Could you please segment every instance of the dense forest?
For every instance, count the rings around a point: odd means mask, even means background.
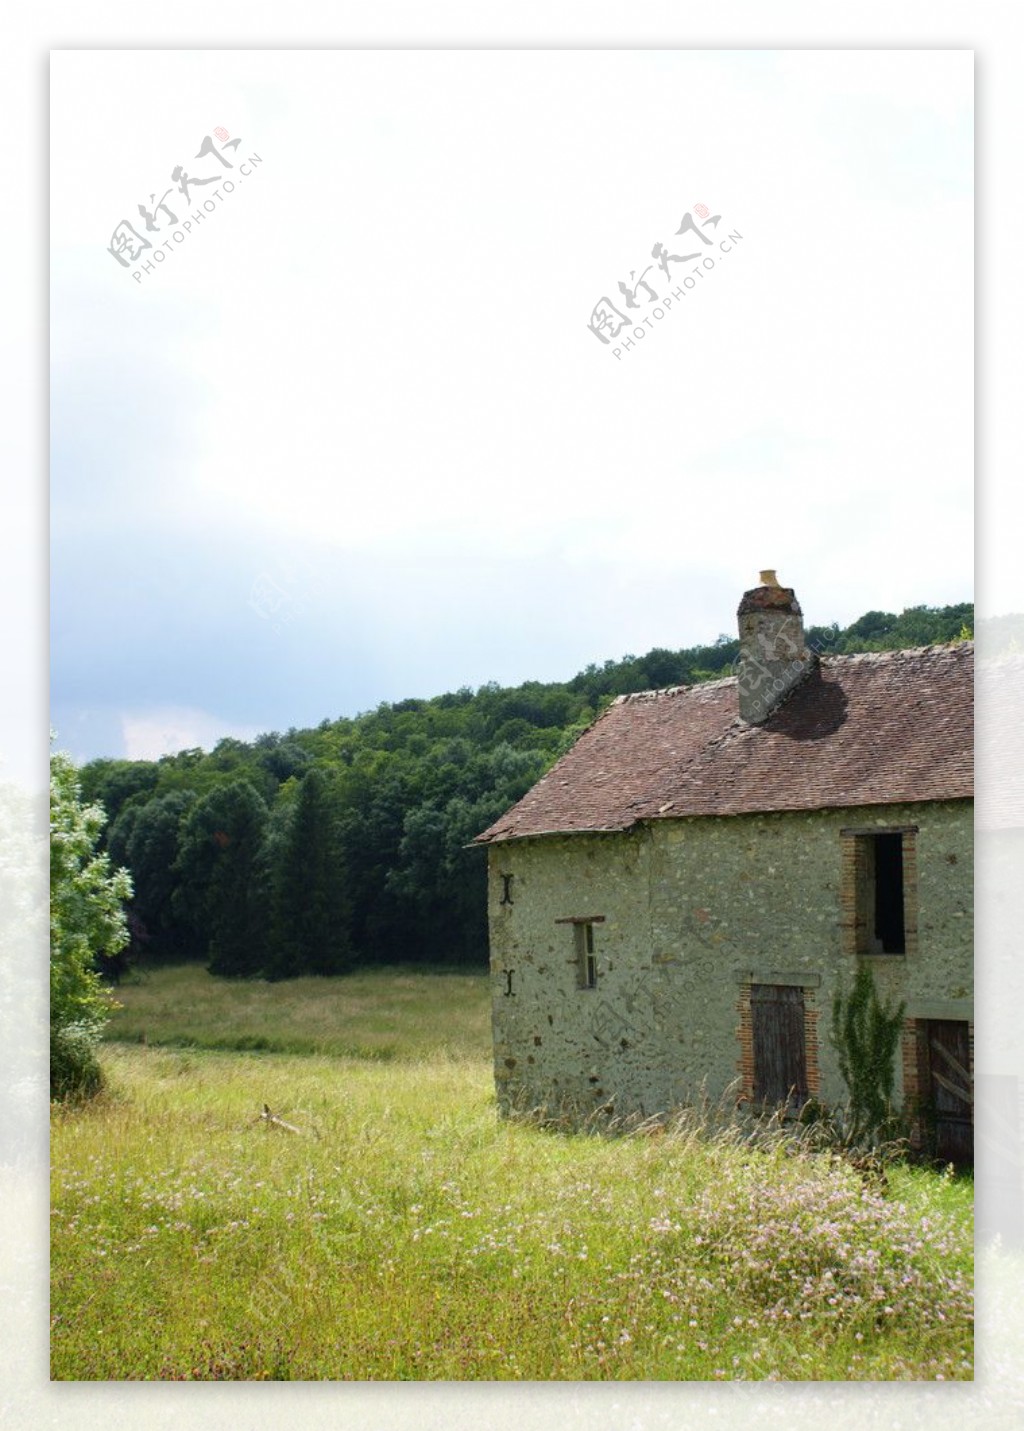
[[[106,846],[113,863],[130,869],[135,893],[128,912],[132,943],[123,954],[106,961],[104,972],[116,978],[126,963],[202,958],[216,974],[280,979],[309,973],[332,975],[369,963],[486,964],[485,853],[466,844],[521,796],[617,695],[729,675],[739,642],[722,635],[713,644],[674,651],[660,649],[587,668],[566,682],[465,688],[428,699],[406,699],[351,718],[325,720],[314,729],[262,734],[250,743],[225,738],[210,752],[192,748],[154,761],[94,760],[80,770],[83,797],[107,812]],[[967,603],[941,608],[913,607],[900,614],[871,611],[848,627],[811,627],[808,644],[825,655],[903,648],[956,640],[970,634],[974,607]]]

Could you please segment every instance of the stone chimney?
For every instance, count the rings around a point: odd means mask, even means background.
[[[792,589],[780,586],[773,570],[760,572],[760,585],[745,592],[738,610],[740,653],[736,666],[739,712],[742,719],[751,724],[763,724],[795,686],[805,678],[815,665],[816,657],[806,646],[801,609]]]

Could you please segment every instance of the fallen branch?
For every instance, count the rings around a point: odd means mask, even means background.
[[[265,1103],[261,1114],[256,1121],[263,1121],[269,1124],[295,1134],[303,1135],[303,1130],[289,1123],[273,1114],[267,1104]]]

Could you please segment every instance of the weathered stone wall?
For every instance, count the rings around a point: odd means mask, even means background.
[[[650,1081],[647,1056],[652,1019],[651,984],[650,833],[642,830],[627,835],[556,837],[513,842],[490,850],[490,933],[496,1085],[501,1106],[576,1103],[591,1109],[605,1104],[613,1094],[641,1103]],[[598,972],[596,989],[580,989],[573,925],[557,921],[601,915],[605,922],[594,924],[594,949]],[[501,904],[508,873],[515,875],[509,890],[512,902]]]
[[[842,936],[843,830],[915,825],[916,878],[908,868],[908,907],[912,903],[919,937],[906,954],[871,957],[880,992],[907,999],[909,1017],[970,1018],[972,981],[972,813],[969,801],[849,810],[657,821],[627,834],[537,838],[500,844],[490,850],[490,912],[496,1083],[501,1106],[575,1103],[586,1108],[611,1106],[619,1113],[656,1114],[697,1096],[703,1085],[712,1096],[743,1089],[739,1013],[745,983],[806,983],[810,1035],[817,1015],[817,1047],[807,1050],[824,1099],[844,1095],[828,1035],[832,997],[840,978],[849,984],[856,960]],[[573,926],[563,920],[604,917],[593,926],[598,986],[579,988]]]

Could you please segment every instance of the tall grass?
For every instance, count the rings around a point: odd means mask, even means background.
[[[364,970],[339,978],[305,977],[279,982],[217,978],[198,964],[185,964],[137,972],[115,990],[120,1007],[106,1029],[107,1040],[177,1047],[312,1054],[374,1059],[415,1058],[440,1052],[487,1056],[490,1045],[489,979],[486,973],[433,972],[414,968]]]
[[[109,1091],[90,1107],[53,1111],[52,1374],[56,1379],[495,1379],[963,1379],[972,1376],[971,1310],[972,1226],[970,1183],[918,1169],[892,1168],[887,1195],[844,1165],[790,1150],[777,1138],[754,1148],[696,1116],[656,1133],[612,1138],[560,1133],[496,1117],[487,1060],[441,1052],[395,1061],[178,1051],[110,1045],[102,1050]],[[297,1134],[259,1116],[265,1104]]]

